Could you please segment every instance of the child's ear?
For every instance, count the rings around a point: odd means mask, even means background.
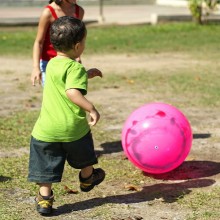
[[[80,43],[76,43],[74,46],[75,51],[78,51]]]

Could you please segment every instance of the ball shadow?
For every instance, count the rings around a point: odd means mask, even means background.
[[[153,201],[156,199],[162,199],[166,203],[171,203],[176,202],[179,198],[183,198],[187,194],[191,193],[191,188],[198,188],[207,187],[212,185],[216,182],[211,179],[199,179],[195,180],[191,180],[179,183],[161,183],[148,186],[144,186],[141,191],[135,192],[127,192],[126,194],[118,195],[111,195],[104,198],[95,198],[82,201],[71,204],[67,204],[57,207],[53,212],[53,216],[58,216],[64,214],[70,213],[76,211],[88,210],[93,208],[99,206],[109,203],[122,204],[127,204],[144,202],[149,201]]]
[[[208,177],[219,174],[220,172],[220,164],[219,162],[207,161],[185,161],[177,168],[167,173],[159,174],[151,174],[144,172],[142,173],[146,176],[152,177],[156,179],[171,180],[181,180],[196,179],[201,178]]]
[[[102,143],[101,146],[104,149],[102,150],[96,150],[97,156],[101,156],[101,155],[114,153],[123,152],[123,148],[122,145],[121,140],[118,141]],[[196,134],[193,134],[193,139],[203,139],[210,138],[211,136],[211,134],[207,133],[200,133]]]

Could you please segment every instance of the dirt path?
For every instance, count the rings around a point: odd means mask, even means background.
[[[27,60],[16,58],[6,58],[0,57],[0,92],[1,100],[0,113],[1,115],[8,114],[16,110],[27,108],[39,108],[40,101],[39,103],[34,100],[41,100],[41,95],[42,91],[40,85],[33,88],[30,82],[30,76],[32,65],[31,59]],[[129,76],[129,73],[135,70],[144,70],[152,72],[157,71],[162,69],[167,70],[171,69],[172,71],[176,68],[182,68],[186,66],[190,67],[199,65],[200,61],[198,60],[193,60],[189,57],[185,55],[176,54],[176,55],[171,54],[149,55],[139,55],[141,56],[123,54],[125,55],[111,55],[83,57],[83,62],[86,67],[90,67],[97,66],[102,70],[104,75],[108,74],[112,74],[123,75]],[[111,94],[114,90],[110,91],[108,90],[106,95],[115,99],[115,94]],[[94,92],[96,98],[102,100],[99,98],[106,97],[102,95],[99,96]],[[126,94],[122,97],[126,99]],[[206,65],[204,61],[202,65]],[[131,110],[134,108],[131,106]]]

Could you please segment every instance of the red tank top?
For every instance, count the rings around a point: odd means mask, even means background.
[[[50,24],[49,26],[46,33],[43,46],[41,57],[42,60],[48,61],[52,58],[56,56],[56,54],[57,54],[52,45],[50,41]],[[58,18],[54,9],[54,8],[49,5],[47,5],[46,8],[48,8],[50,11],[55,20]],[[73,17],[78,18],[79,18],[79,7],[76,3],[75,5],[75,12],[73,16]]]

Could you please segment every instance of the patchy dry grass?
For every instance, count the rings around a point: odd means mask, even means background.
[[[129,220],[133,219],[156,220],[163,219],[174,220],[220,220],[219,204],[220,186],[220,150],[219,109],[220,105],[219,56],[219,26],[197,27],[190,24],[176,24],[153,27],[127,27],[121,28],[115,27],[96,29],[91,29],[91,36],[90,43],[94,41],[95,35],[103,41],[97,50],[104,51],[107,43],[108,51],[114,53],[113,57],[106,55],[99,56],[91,55],[91,60],[97,58],[96,66],[106,67],[103,79],[94,79],[89,85],[89,99],[93,101],[101,113],[101,121],[92,129],[97,153],[99,157],[99,166],[105,168],[107,175],[105,181],[89,193],[83,193],[79,191],[78,170],[73,170],[66,164],[62,182],[54,185],[55,201],[53,214],[49,219],[106,220]],[[27,74],[30,67],[26,59],[24,61],[10,58],[8,65],[4,64],[8,58],[3,58],[1,66],[1,112],[5,113],[0,118],[0,218],[6,220],[45,219],[34,211],[34,198],[38,189],[34,183],[27,183],[29,142],[31,131],[39,112],[41,88],[31,88]],[[181,108],[190,120],[194,134],[193,146],[190,154],[186,161],[178,168],[166,174],[152,175],[143,172],[132,165],[130,161],[125,158],[121,144],[121,131],[123,124],[127,117],[134,108],[152,100],[168,102]],[[141,55],[133,54],[135,46],[130,40],[140,34],[140,40],[136,46],[141,51]],[[121,49],[117,41],[115,32],[124,34],[119,39],[124,42]],[[4,40],[9,45],[11,37],[10,33],[6,32]],[[18,33],[14,38],[23,39],[25,33]],[[23,69],[18,71],[16,60]],[[115,55],[123,51],[127,56]],[[148,43],[141,48],[140,41]],[[28,32],[27,38],[31,36],[32,33]],[[182,38],[177,38],[177,31]],[[25,47],[23,53],[30,49]],[[4,112],[8,109],[8,115]],[[4,48],[3,42],[0,47]],[[107,40],[105,35],[109,35]],[[7,53],[11,53],[9,48]]]

